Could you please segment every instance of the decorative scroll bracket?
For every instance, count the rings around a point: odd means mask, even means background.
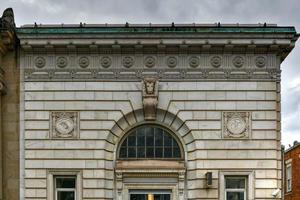
[[[142,92],[144,112],[145,116],[145,120],[155,120],[156,118],[156,113],[158,102],[158,82],[157,78],[151,77],[145,77],[142,82]]]

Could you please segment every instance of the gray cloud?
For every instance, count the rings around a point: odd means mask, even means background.
[[[5,0],[0,0],[0,12],[7,7],[13,7],[17,25],[37,23],[78,23],[82,22],[91,23],[123,23],[127,22],[132,23],[169,23],[173,22],[178,23],[213,23],[217,22],[228,23],[276,23],[280,25],[292,25],[300,30],[300,4],[299,0],[260,0],[256,1],[252,0],[183,0],[109,0]],[[286,145],[295,139],[300,140],[300,99],[300,68],[297,54],[300,55],[300,47],[299,41],[294,50],[282,64],[282,99],[283,143]]]

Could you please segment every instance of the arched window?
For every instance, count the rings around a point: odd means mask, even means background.
[[[157,159],[155,158],[180,159],[181,157],[181,151],[178,143],[176,139],[166,130],[162,128],[156,126],[152,126],[146,125],[148,126],[141,126],[131,131],[128,135],[123,141],[119,150],[119,158],[122,159],[146,158],[150,158]]]

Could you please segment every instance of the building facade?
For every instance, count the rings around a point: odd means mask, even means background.
[[[299,173],[300,165],[300,143],[295,141],[294,145],[285,151],[284,159],[285,167],[285,187],[284,189],[285,193],[285,197],[283,197],[287,200],[299,200],[300,198],[300,171]]]
[[[281,199],[282,179],[280,116],[280,65],[293,48],[298,36],[294,27],[282,27],[266,24],[248,25],[208,24],[106,25],[27,25],[15,28],[12,9],[6,9],[1,20],[0,58],[1,72],[1,147],[0,200],[47,200],[130,199],[134,200],[205,199],[233,200],[242,199]]]
[[[20,111],[21,199],[31,200],[74,199],[217,199],[281,199],[281,174],[280,91],[280,64],[292,49],[298,37],[293,27],[281,27],[266,24],[256,25],[222,25],[218,24],[206,25],[128,25],[29,25],[18,28],[17,33],[20,40]]]

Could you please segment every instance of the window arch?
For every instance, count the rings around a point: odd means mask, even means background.
[[[132,130],[122,142],[119,149],[119,153],[118,157],[121,159],[140,159],[144,158],[159,159],[178,159],[182,158],[181,149],[177,141],[171,133],[165,129],[157,126],[149,125],[145,125],[136,128]]]

